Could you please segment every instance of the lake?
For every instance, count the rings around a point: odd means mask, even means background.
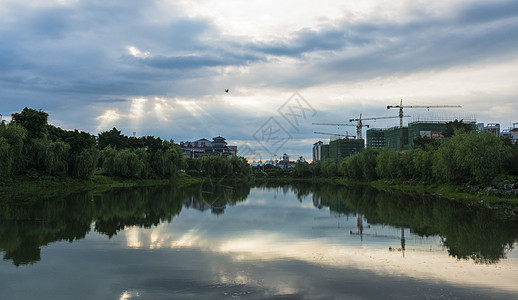
[[[378,191],[367,187],[300,184],[250,186],[246,184],[232,185],[224,182],[206,181],[202,185],[181,189],[166,187],[151,187],[116,189],[101,193],[85,193],[51,197],[4,197],[0,203],[0,299],[518,299],[518,254],[516,249],[518,238],[518,218],[516,209],[459,203],[437,197]]]

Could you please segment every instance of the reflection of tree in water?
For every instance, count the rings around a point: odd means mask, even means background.
[[[4,252],[4,259],[11,259],[16,266],[40,261],[40,247],[56,241],[72,241],[84,238],[89,231],[91,224],[95,222],[95,231],[105,234],[110,237],[126,226],[133,226],[150,227],[164,221],[169,221],[180,212],[183,196],[178,190],[158,187],[150,188],[146,188],[113,190],[98,196],[94,196],[88,192],[57,198],[47,198],[35,197],[30,199],[15,197],[3,200],[0,205],[0,251]]]
[[[190,193],[190,197],[184,201],[184,207],[193,208],[202,211],[209,209],[215,214],[222,214],[228,205],[235,205],[236,203],[245,201],[250,193],[250,186],[245,183],[237,183],[230,180],[225,180],[225,178],[213,180],[212,178],[208,178],[198,185],[189,188]]]
[[[0,201],[0,251],[4,252],[4,259],[12,260],[16,266],[40,261],[40,247],[58,241],[72,241],[84,238],[90,231],[93,222],[95,231],[106,235],[110,238],[128,226],[136,226],[146,228],[156,226],[163,222],[171,222],[173,218],[179,214],[186,199],[203,202],[208,201],[214,205],[223,206],[227,203],[232,204],[246,199],[250,191],[249,187],[245,185],[227,185],[232,187],[232,192],[223,197],[218,197],[222,187],[214,186],[213,195],[204,194],[200,195],[199,187],[180,189],[165,186],[113,189],[98,196],[88,192],[60,197],[13,198]]]
[[[0,223],[0,251],[4,251],[4,259],[11,259],[16,266],[35,262],[40,260],[40,247],[56,241],[72,241],[84,238],[89,231],[93,212],[90,195],[86,193],[71,196],[66,199],[52,199],[34,198],[27,201],[20,199],[11,199],[3,201],[0,207],[2,213]],[[70,213],[75,211],[80,213]]]
[[[185,196],[182,190],[165,187],[145,187],[147,188],[127,189],[114,189],[100,196],[94,197],[95,213],[95,231],[106,234],[107,236],[111,237],[127,226],[136,226],[146,228],[150,228],[158,225],[163,222],[169,222],[180,213],[182,206],[181,200]]]
[[[329,207],[331,211],[347,214],[362,214],[370,224],[388,225],[401,228],[401,250],[405,249],[404,227],[420,236],[427,236],[437,235],[441,237],[442,243],[448,250],[450,255],[459,259],[471,259],[478,263],[495,263],[506,257],[506,253],[511,250],[518,237],[518,217],[504,214],[504,210],[492,210],[482,207],[469,206],[449,200],[439,198],[429,195],[413,195],[395,192],[383,192],[363,186],[336,187],[295,185],[293,189],[296,194],[302,197],[314,191],[314,201],[320,205]]]
[[[176,189],[169,187],[146,187],[126,189],[117,189],[95,196],[87,192],[63,197],[45,198],[13,198],[0,201],[0,251],[4,252],[4,259],[12,260],[15,265],[34,263],[40,259],[40,247],[58,241],[72,241],[84,238],[91,229],[91,223],[95,224],[94,230],[111,237],[127,226],[152,227],[164,222],[169,222],[180,213],[182,206],[196,203],[218,208],[244,201],[250,192],[248,184],[222,183],[202,188],[198,186],[182,189]],[[310,195],[317,207],[328,207],[339,215],[361,217],[361,234],[364,235],[363,222],[367,220],[371,224],[381,224],[402,228],[402,244],[404,248],[404,228],[409,228],[413,232],[421,236],[439,235],[451,255],[459,259],[471,259],[479,263],[494,263],[505,257],[506,253],[511,249],[518,236],[518,217],[504,214],[502,210],[494,210],[464,205],[447,200],[426,196],[413,196],[408,194],[380,192],[370,188],[323,185],[296,184],[291,187],[300,200]],[[278,185],[261,186],[285,191],[285,185]]]

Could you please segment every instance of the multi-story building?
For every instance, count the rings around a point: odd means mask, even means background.
[[[323,143],[318,146],[319,148],[320,159],[315,159],[314,156],[314,161],[324,161],[331,158],[337,162],[341,160],[346,157],[352,156],[364,150],[364,139],[336,139],[330,141],[329,144],[323,144]],[[314,146],[318,144],[318,142],[314,144]],[[316,158],[318,158],[317,154]]]
[[[442,134],[446,126],[446,121],[416,121],[408,124],[408,127],[403,127],[402,131],[403,145],[403,149],[406,150],[411,149],[413,146],[414,139],[425,136],[434,139],[442,139],[444,138]],[[393,128],[383,129],[372,128],[367,130],[367,147],[378,148],[385,147],[399,150],[400,146],[401,134],[400,127],[391,127]],[[471,121],[467,124],[471,124],[473,129],[475,128],[475,123]]]
[[[367,144],[367,148],[380,148],[384,147],[385,143],[385,139],[384,130],[382,129],[373,128],[367,130],[366,133]]]
[[[210,141],[204,138],[197,140],[193,142],[183,142],[183,141],[179,144],[183,151],[185,157],[191,157],[193,158],[203,156],[220,155],[229,157],[237,155],[237,146],[228,146],[225,138],[219,136],[215,137]]]
[[[518,142],[518,123],[513,123],[513,128],[511,128],[509,129],[510,133],[510,138],[513,143],[514,143]]]
[[[322,150],[323,141],[319,141],[313,144],[312,158],[312,161],[318,161],[322,160],[321,156]]]
[[[477,123],[477,129],[480,131],[486,131],[498,137],[499,135],[500,137],[500,124],[498,123],[489,123],[486,125],[483,124],[485,123]]]
[[[384,147],[391,148],[396,150],[400,150],[401,136],[401,131],[400,127],[393,127],[384,130]],[[408,127],[404,127],[402,129],[403,147],[404,151],[409,149],[408,140]]]

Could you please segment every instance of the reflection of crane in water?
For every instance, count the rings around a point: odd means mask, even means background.
[[[401,239],[400,237],[401,244],[401,248],[391,248],[393,247],[389,246],[389,251],[401,251],[404,258],[405,256],[405,246],[406,242],[404,232],[404,227],[401,227]]]
[[[358,232],[360,236],[362,242],[363,240],[363,218],[359,213],[357,217],[357,222]]]

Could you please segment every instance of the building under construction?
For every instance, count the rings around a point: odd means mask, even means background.
[[[364,149],[364,145],[365,141],[362,139],[350,139],[344,138],[342,139],[335,139],[330,141],[329,144],[315,143],[313,153],[319,153],[313,157],[316,160],[324,161],[331,158],[337,162],[341,161],[343,158],[352,156],[360,152]]]
[[[446,123],[451,121],[421,121],[417,120],[408,124],[408,127],[403,127],[402,130],[403,149],[407,150],[412,148],[414,139],[425,136],[434,139],[444,139],[442,133],[446,127]],[[400,127],[394,127],[386,129],[373,128],[367,130],[367,147],[374,148],[378,148],[385,147],[399,150],[401,137]],[[475,121],[470,119],[467,123],[472,125],[473,129],[476,129]]]

